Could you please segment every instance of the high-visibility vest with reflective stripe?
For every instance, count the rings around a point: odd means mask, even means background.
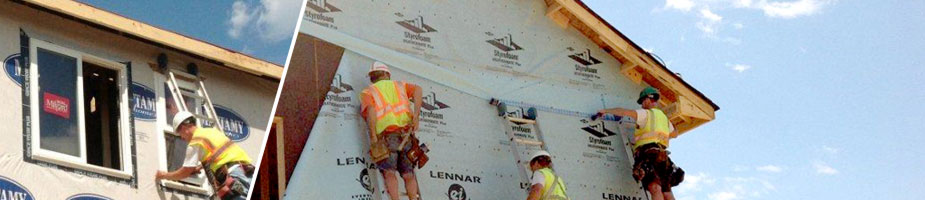
[[[669,137],[670,131],[669,124],[670,122],[665,114],[659,109],[653,108],[647,110],[647,121],[645,126],[636,129],[634,136],[635,146],[634,144],[634,149],[646,144],[655,143],[660,144],[667,148],[669,143]]]
[[[189,146],[200,146],[204,151],[200,159],[200,162],[211,162],[210,170],[215,171],[225,164],[232,162],[239,161],[250,163],[252,163],[245,151],[235,144],[224,134],[216,128],[197,128],[194,132],[191,141],[189,142]],[[220,152],[215,152],[220,150],[227,142],[229,146]],[[212,158],[215,153],[219,153],[210,161],[208,159]]]
[[[545,168],[538,170],[541,174],[542,173],[545,179],[543,185],[543,187],[540,194],[541,200],[567,200],[566,192],[566,188],[561,178],[558,179],[558,183],[555,188],[551,188],[556,180],[556,176],[550,168]],[[550,191],[553,192],[547,196],[546,193]],[[544,199],[541,197],[547,197]]]
[[[410,124],[411,120],[411,113],[409,100],[403,83],[389,80],[381,80],[368,87],[366,92],[372,97],[374,101],[372,105],[376,112],[376,124],[375,130],[377,134],[381,133],[386,130],[396,130]]]

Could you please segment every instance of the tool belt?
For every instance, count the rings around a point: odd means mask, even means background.
[[[420,168],[424,166],[429,161],[429,157],[425,154],[429,151],[426,146],[421,144],[418,138],[410,132],[410,127],[404,128],[396,132],[391,132],[378,135],[377,142],[371,144],[370,151],[370,155],[373,163],[377,163],[388,158],[393,151],[401,153],[413,163]],[[402,139],[400,145],[394,149],[390,149],[388,143],[385,138],[385,136],[390,134],[402,134]],[[408,151],[402,151],[406,145],[411,145]]]
[[[255,169],[255,167],[249,163],[240,161],[225,163],[215,171],[210,178],[211,185],[212,185],[216,195],[221,199],[229,199],[236,196],[247,196],[247,189],[248,185],[245,185],[241,182],[229,176],[230,172],[230,168],[236,165],[244,172],[247,177],[252,177]],[[208,165],[206,165],[207,171],[211,171]]]

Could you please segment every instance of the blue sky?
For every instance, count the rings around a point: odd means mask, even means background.
[[[672,141],[672,157],[688,174],[685,183],[674,189],[679,200],[788,199],[925,199],[925,190],[919,188],[925,184],[925,151],[918,144],[925,142],[925,59],[925,1],[775,0],[672,0],[638,1],[587,0],[586,4],[639,45],[663,58],[670,68],[722,107],[715,120]]]
[[[285,63],[291,43],[292,36],[302,5],[302,0],[258,0],[197,1],[179,0],[147,1],[132,1],[128,3],[124,1],[102,0],[79,0],[92,5],[133,19],[198,39],[275,63],[281,66]]]

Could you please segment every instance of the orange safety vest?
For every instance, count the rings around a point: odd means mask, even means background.
[[[406,92],[405,83],[388,80],[381,80],[364,89],[364,94],[371,96],[373,99],[372,106],[376,113],[376,120],[375,129],[377,135],[385,131],[395,131],[408,125],[411,121],[411,110],[408,96]]]
[[[205,151],[200,160],[201,162],[211,164],[210,169],[212,172],[216,172],[220,167],[228,163],[237,161],[251,163],[251,159],[247,156],[246,152],[238,146],[220,131],[215,128],[198,128],[194,131],[192,139],[189,141],[189,146],[199,146]]]

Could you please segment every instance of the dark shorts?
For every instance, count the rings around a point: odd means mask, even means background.
[[[404,148],[400,150],[398,148],[401,143],[402,138],[401,134],[386,134],[383,139],[387,142],[388,147],[391,151],[389,157],[384,160],[377,163],[377,167],[381,170],[397,170],[400,174],[404,174],[411,173],[415,167],[411,160],[407,158],[406,154],[411,148],[411,143],[405,144]]]
[[[683,171],[674,164],[667,155],[667,151],[659,145],[654,143],[644,145],[638,148],[634,155],[635,159],[633,170],[635,175],[642,171],[642,182],[647,188],[651,183],[656,182],[661,186],[662,192],[670,192],[672,186],[678,185],[683,179]]]

